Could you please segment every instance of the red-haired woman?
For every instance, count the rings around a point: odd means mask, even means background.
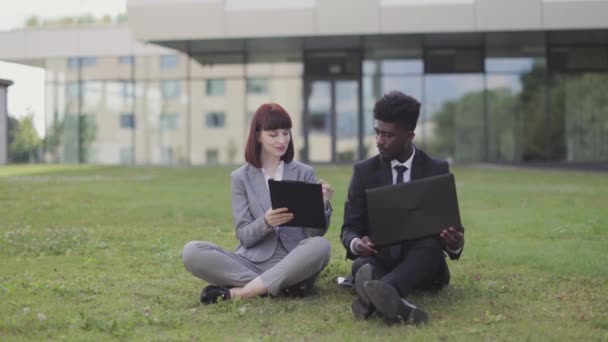
[[[204,241],[192,241],[186,244],[182,253],[183,263],[188,271],[211,284],[203,289],[200,300],[203,304],[214,303],[220,298],[224,300],[253,297],[269,293],[274,296],[281,294],[303,296],[310,291],[317,276],[328,263],[330,256],[330,243],[323,237],[329,225],[332,210],[329,202],[334,190],[326,181],[316,179],[312,166],[293,161],[294,149],[291,133],[292,123],[287,112],[277,103],[267,103],[259,107],[253,117],[245,150],[246,164],[231,173],[232,212],[237,236],[240,243],[235,252],[228,252],[213,243]],[[268,187],[269,178],[276,180],[296,180],[322,184],[326,223],[325,229],[280,227],[292,219],[294,215],[285,208],[272,209]]]

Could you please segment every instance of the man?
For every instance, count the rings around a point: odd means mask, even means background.
[[[448,173],[449,169],[447,162],[433,159],[412,144],[415,130],[420,111],[420,102],[396,90],[385,95],[376,102],[374,109],[374,125],[376,133],[376,142],[379,154],[366,160],[357,162],[354,166],[344,213],[344,221],[341,233],[341,240],[347,252],[347,257],[354,260],[352,267],[357,297],[352,304],[353,315],[358,318],[367,319],[376,311],[386,318],[393,321],[403,321],[407,324],[420,324],[428,322],[429,315],[404,299],[414,291],[419,289],[438,290],[448,284],[450,275],[445,259],[444,251],[452,260],[460,258],[464,244],[464,229],[460,227],[446,227],[438,237],[430,237],[406,241],[391,246],[377,247],[370,241],[365,193],[367,189]]]

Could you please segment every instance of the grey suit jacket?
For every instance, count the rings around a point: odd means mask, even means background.
[[[281,227],[276,231],[267,227],[264,217],[265,213],[271,206],[270,195],[261,169],[248,163],[232,172],[231,177],[232,209],[237,238],[240,242],[235,252],[253,262],[260,262],[270,259],[277,247],[277,243],[281,242],[289,252],[296,247],[300,241],[311,236],[323,236],[329,226],[332,211],[331,206],[325,211],[326,223],[325,229],[286,227]],[[284,164],[283,175],[283,180],[295,180],[316,183],[317,181],[312,167],[292,160],[292,162]]]

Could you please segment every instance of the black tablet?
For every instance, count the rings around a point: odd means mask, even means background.
[[[272,207],[273,209],[287,207],[288,211],[294,214],[294,218],[290,221],[282,226],[320,228],[325,228],[325,218],[323,197],[321,184],[308,183],[300,181],[291,181],[287,180],[281,181],[276,181],[270,178],[268,182],[269,186]]]

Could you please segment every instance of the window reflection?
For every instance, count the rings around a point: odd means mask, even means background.
[[[576,74],[557,74],[553,80],[551,91],[551,102],[552,124],[551,131],[556,140],[551,151],[552,157],[558,160],[573,162],[603,161],[608,160],[608,103],[605,98],[608,93],[608,75],[604,73],[578,73]]]
[[[363,154],[362,158],[368,157],[376,153],[373,108],[377,100],[390,91],[397,90],[414,97],[422,102],[422,75],[424,67],[421,49],[382,49],[369,51],[368,55],[363,62],[363,70],[364,74],[362,78],[363,92]],[[422,141],[425,137],[417,131],[416,141]]]
[[[497,57],[490,57],[485,59],[485,67],[487,72],[527,72],[531,70],[534,63],[538,60],[534,58],[522,57],[515,58]]]
[[[336,119],[336,161],[353,161],[359,159],[358,152],[358,105],[358,82],[353,80],[340,80],[335,82],[335,91],[336,97],[335,101]]]
[[[179,56],[171,54],[173,55],[161,55],[160,58],[160,68],[163,69],[172,69],[177,67],[178,63],[178,57]]]
[[[483,157],[483,147],[485,143],[483,109],[483,75],[460,74],[462,75],[429,75],[425,77],[425,88],[426,100],[424,104],[426,120],[420,129],[424,129],[425,139],[423,145],[425,150],[434,155],[448,160],[469,161],[480,161]]]
[[[225,83],[224,79],[210,79],[206,81],[206,92],[207,96],[223,96],[225,93]]]

